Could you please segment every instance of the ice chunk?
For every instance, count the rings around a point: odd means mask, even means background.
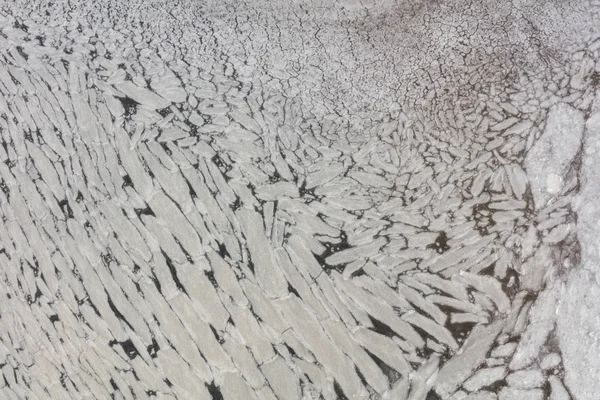
[[[528,152],[524,163],[531,186],[536,208],[543,208],[551,197],[557,192],[558,178],[563,177],[576,154],[581,147],[584,127],[584,116],[582,112],[564,103],[559,103],[551,108],[549,112],[545,130],[540,138]]]

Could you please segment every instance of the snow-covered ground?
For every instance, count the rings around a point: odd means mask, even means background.
[[[0,399],[221,399],[596,400],[600,390],[600,2],[594,1],[347,1],[65,1],[3,1],[0,10]]]

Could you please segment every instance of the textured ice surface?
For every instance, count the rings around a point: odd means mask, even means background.
[[[0,399],[237,399],[542,400],[596,400],[600,391],[600,70],[600,3],[596,1],[387,1],[133,1],[117,0],[50,2],[20,0],[0,3]]]

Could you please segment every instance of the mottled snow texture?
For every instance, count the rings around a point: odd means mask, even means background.
[[[600,389],[600,0],[442,0],[221,0],[0,0],[0,400],[27,399],[344,400],[598,400]]]

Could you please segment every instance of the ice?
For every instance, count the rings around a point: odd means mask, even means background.
[[[538,4],[524,1],[493,4],[423,2],[417,5],[383,0],[332,2],[201,2],[137,4],[121,0],[86,2],[17,1],[0,7],[0,399],[86,398],[404,400],[596,399],[598,383],[598,192],[600,15],[594,2]]]

